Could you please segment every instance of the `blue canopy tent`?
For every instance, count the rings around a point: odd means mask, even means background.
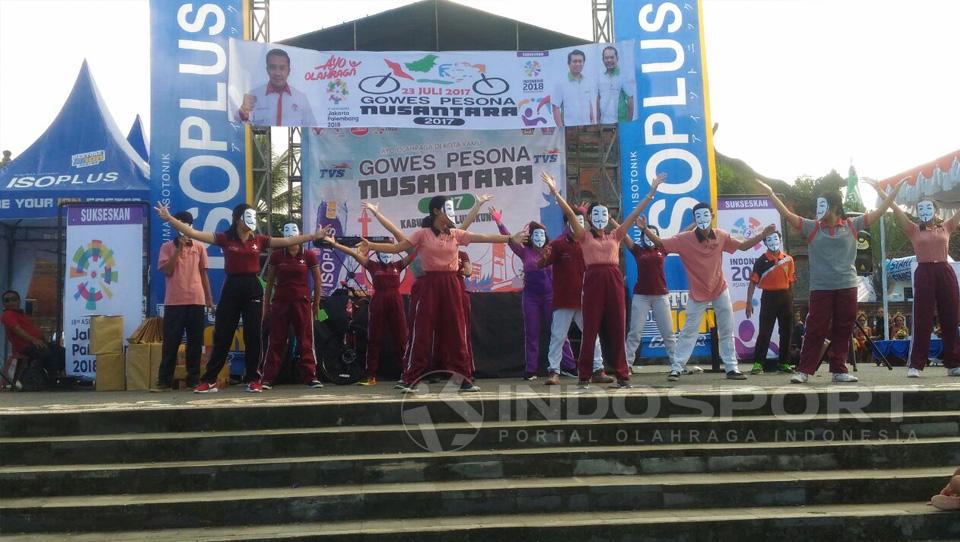
[[[141,158],[149,164],[149,156],[148,151],[149,145],[146,140],[141,118],[137,115],[132,126],[131,127],[126,139]]]
[[[149,165],[121,133],[105,105],[92,77],[88,64],[84,61],[70,94],[56,118],[42,135],[26,150],[0,171],[0,254],[0,285],[25,293],[30,284],[37,254],[47,255],[56,261],[61,250],[57,248],[60,232],[58,217],[61,204],[73,202],[120,201],[150,201]],[[0,353],[7,346],[0,328]],[[139,140],[143,144],[142,127]]]

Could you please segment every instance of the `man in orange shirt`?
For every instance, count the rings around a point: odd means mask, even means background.
[[[790,355],[791,334],[793,326],[793,300],[791,287],[795,280],[795,267],[793,258],[782,250],[782,235],[777,231],[765,237],[763,241],[768,250],[755,261],[748,288],[745,313],[748,319],[753,315],[753,294],[758,285],[762,291],[759,318],[759,329],[755,345],[754,363],[751,374],[763,374],[770,340],[775,322],[779,324],[779,370],[783,372],[793,372],[789,363]]]
[[[172,240],[165,242],[159,250],[158,266],[165,276],[165,292],[163,322],[163,345],[160,365],[156,381],[150,391],[165,391],[170,389],[175,368],[177,353],[185,332],[187,337],[186,346],[187,385],[192,388],[199,383],[200,358],[202,354],[205,308],[212,308],[212,297],[207,273],[208,261],[205,245],[184,235],[179,235]],[[187,210],[175,213],[174,218],[188,225],[192,225],[193,217]]]

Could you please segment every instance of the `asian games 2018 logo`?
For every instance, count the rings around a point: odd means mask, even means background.
[[[541,65],[539,61],[535,60],[528,60],[524,65],[523,70],[524,74],[528,77],[539,77],[541,70]]]
[[[110,287],[118,282],[118,275],[113,251],[99,240],[93,240],[85,246],[78,247],[72,258],[72,264],[69,270],[69,278],[77,281],[76,290],[73,295],[75,300],[84,300],[86,309],[92,311],[97,309],[97,304],[105,297],[112,298],[113,294]]]
[[[338,105],[341,101],[345,100],[349,92],[346,82],[341,79],[335,79],[337,80],[327,82],[327,90],[326,90],[329,100]]]
[[[763,227],[760,221],[754,217],[741,217],[736,220],[729,233],[735,238],[744,239],[748,239],[753,236],[762,231]],[[763,244],[759,244],[752,249],[755,250],[759,250],[764,248]]]

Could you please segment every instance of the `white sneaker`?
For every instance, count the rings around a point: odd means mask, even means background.
[[[681,374],[686,375],[702,374],[704,371],[702,368],[698,366],[687,366],[682,369]]]
[[[948,370],[948,376],[955,377],[960,377],[960,367],[956,367]]]
[[[799,384],[808,383],[809,375],[801,372],[797,372],[791,377],[790,382],[792,383]]]
[[[907,378],[919,378],[920,376],[920,371],[917,369],[912,367],[907,369]]]
[[[667,378],[668,381],[676,381],[680,379],[681,374],[679,371],[673,370],[671,370]]]
[[[838,383],[849,383],[858,382],[858,378],[848,373],[834,373],[832,381]]]

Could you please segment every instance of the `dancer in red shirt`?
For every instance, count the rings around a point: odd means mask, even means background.
[[[214,346],[204,374],[199,385],[194,388],[194,393],[209,393],[218,391],[216,379],[224,364],[241,316],[243,316],[246,365],[244,380],[251,384],[255,383],[261,355],[260,346],[263,290],[257,275],[260,270],[259,254],[268,248],[283,248],[320,238],[321,230],[317,230],[314,234],[288,237],[269,237],[256,233],[257,222],[255,210],[248,204],[239,204],[233,208],[231,226],[227,231],[215,233],[197,230],[173,217],[165,205],[158,203],[155,208],[160,218],[166,221],[179,232],[195,240],[220,246],[223,250],[226,277],[215,313]],[[248,391],[261,392],[260,385],[248,385]]]
[[[322,285],[317,256],[313,251],[305,251],[301,245],[292,245],[283,249],[273,251],[268,262],[264,309],[264,315],[269,324],[269,333],[265,356],[258,371],[259,379],[249,385],[270,390],[280,368],[282,354],[287,344],[291,327],[296,337],[299,353],[299,370],[301,382],[312,388],[322,388],[322,383],[316,378],[316,362],[313,344],[313,318],[320,306],[321,301]],[[283,225],[283,236],[287,238],[300,235],[297,223],[290,222]],[[312,276],[314,287],[312,295],[309,289],[308,274]]]
[[[410,309],[414,323],[410,347],[406,356],[402,381],[409,385],[400,390],[405,393],[415,392],[417,383],[426,368],[433,345],[437,344],[437,352],[443,355],[440,365],[463,377],[460,387],[461,391],[480,391],[472,382],[473,369],[468,350],[468,334],[466,309],[463,300],[462,278],[458,275],[459,261],[458,257],[459,247],[475,242],[487,243],[526,242],[527,235],[521,232],[512,237],[498,234],[477,234],[454,228],[455,220],[453,201],[445,196],[435,196],[430,200],[429,213],[422,221],[421,228],[405,240],[394,243],[371,243],[365,239],[357,246],[358,252],[373,250],[394,253],[416,249],[426,274],[421,278],[420,297]]]
[[[583,296],[583,320],[584,324],[582,345],[594,344],[602,325],[612,345],[617,388],[628,388],[630,375],[626,360],[625,345],[625,307],[623,278],[619,268],[619,246],[629,229],[649,203],[666,176],[663,172],[650,182],[650,191],[618,228],[608,232],[609,212],[606,206],[595,202],[588,209],[590,225],[589,231],[577,222],[575,212],[559,193],[554,178],[543,172],[541,178],[547,185],[566,216],[574,237],[580,244],[587,269],[584,275]],[[590,349],[581,347],[578,366],[579,388],[588,388],[590,381],[592,358]]]

